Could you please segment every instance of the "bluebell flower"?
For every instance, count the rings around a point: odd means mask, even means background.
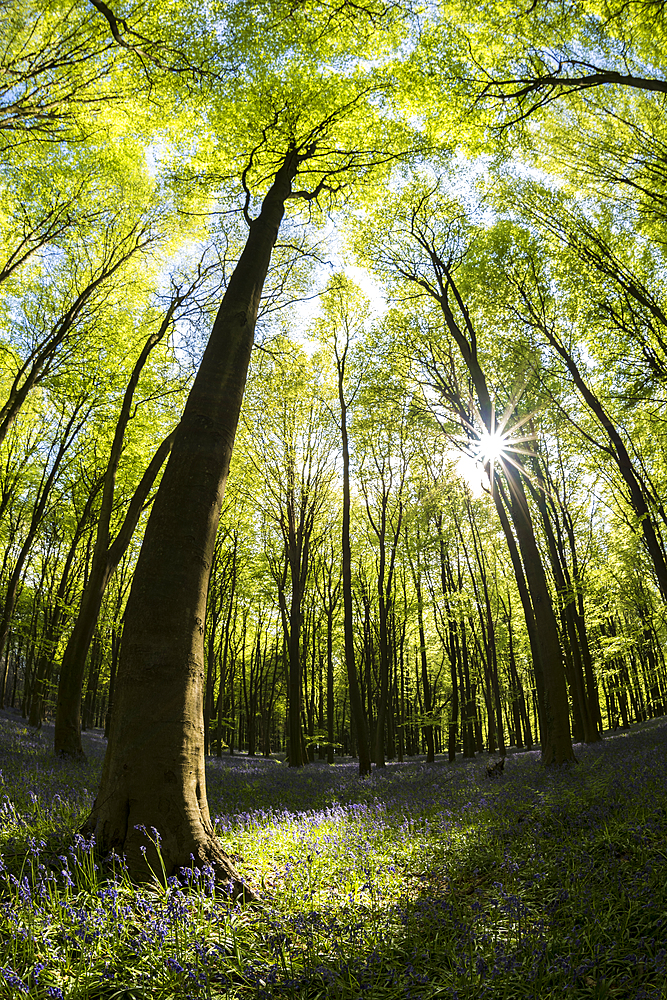
[[[8,967],[0,967],[0,973],[4,978],[8,985],[13,987],[22,993],[29,993],[29,988],[23,981],[19,975],[12,969]]]

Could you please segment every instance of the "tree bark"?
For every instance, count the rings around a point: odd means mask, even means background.
[[[85,418],[75,425],[75,421],[83,404],[78,402],[64,430],[62,439],[52,463],[49,471],[45,468],[39,490],[36,504],[33,510],[28,531],[17,557],[7,589],[3,611],[0,620],[0,663],[5,651],[14,609],[17,599],[24,565],[33,543],[45,512],[47,503],[63,458],[84,423]],[[5,665],[0,685],[0,708],[4,708],[7,673],[7,663],[5,659]]]
[[[371,765],[368,736],[355,659],[353,622],[352,567],[350,536],[350,466],[347,421],[347,407],[344,388],[346,354],[348,349],[346,344],[345,350],[341,356],[336,350],[341,435],[343,458],[343,508],[341,542],[342,554],[342,581],[344,616],[344,646],[352,722],[356,735],[360,776],[370,774]]]
[[[54,753],[61,757],[82,757],[81,730],[81,699],[86,660],[107,586],[131,539],[151,488],[171,448],[176,433],[172,432],[159,446],[140,482],[130,504],[122,526],[112,545],[108,548],[108,533],[98,525],[98,533],[89,577],[83,592],[78,616],[64,653],[60,673],[54,734]]]
[[[536,541],[525,492],[519,474],[507,464],[504,469],[510,490],[510,512],[516,531],[535,617],[540,646],[543,690],[543,729],[541,747],[541,760],[544,765],[557,764],[574,760],[569,723],[569,711],[563,662],[551,597],[548,590],[544,569]]]
[[[178,428],[172,452],[151,511],[126,610],[123,639],[108,746],[99,790],[86,826],[101,849],[125,852],[132,876],[146,880],[160,862],[148,831],[155,828],[161,835],[161,858],[167,875],[182,866],[210,864],[234,895],[252,896],[215,836],[207,803],[204,766],[203,689],[205,672],[203,639],[208,581],[222,502],[249,365],[260,298],[292,183],[303,155],[290,148],[266,195],[259,216],[251,222],[248,239],[221,303],[202,361]]]

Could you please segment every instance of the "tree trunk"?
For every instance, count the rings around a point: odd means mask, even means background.
[[[301,155],[290,149],[263,201],[260,215],[251,222],[247,242],[224,295],[151,512],[128,601],[109,740],[100,787],[87,824],[101,850],[124,852],[133,877],[146,880],[159,863],[149,830],[156,828],[161,836],[161,859],[167,875],[182,866],[211,864],[233,894],[251,896],[215,836],[207,804],[204,763],[203,712],[204,659],[203,638],[208,582],[224,489],[227,478],[252,349],[258,307],[271,256]]]
[[[405,543],[417,600],[418,627],[420,646],[420,660],[425,719],[424,724],[424,734],[427,751],[427,762],[432,763],[435,759],[435,752],[433,724],[430,718],[433,710],[431,686],[429,680],[423,611],[423,599],[421,583],[421,570],[419,549],[417,549],[415,560],[412,560],[409,549],[407,525],[405,531]],[[444,543],[440,535],[440,556],[444,587]],[[451,743],[452,726],[450,722],[450,733],[449,760],[453,760]],[[456,718],[453,714],[454,742],[456,738]],[[419,529],[417,525],[416,534],[417,547],[420,543]],[[453,704],[457,704],[455,687]],[[437,527],[440,534],[440,522]]]
[[[327,737],[327,763],[334,764],[334,680],[333,657],[333,608],[331,598],[327,612],[327,664],[326,673]]]
[[[379,558],[377,584],[379,615],[379,673],[380,687],[377,708],[375,738],[375,767],[385,767],[385,728],[388,704],[390,659],[389,652],[389,619],[393,602],[392,595],[392,586],[396,555],[401,528],[403,509],[400,500],[398,507],[398,522],[394,529],[390,552],[389,563],[387,568],[386,550],[388,493],[384,486],[380,519],[377,525],[372,519],[367,500],[366,505],[371,523],[378,539],[379,549]]]
[[[498,490],[494,492],[494,500],[508,546],[523,610],[530,645],[537,690],[539,731],[542,735],[544,714],[543,703],[543,692],[544,688],[542,662],[542,654],[533,607],[518,547],[505,507],[510,507],[501,483],[498,481]]]
[[[18,669],[20,664],[22,641],[19,635],[13,650],[12,661],[13,681],[11,703],[11,707],[14,708],[16,703],[16,699],[18,675]]]
[[[120,630],[115,622],[111,631],[111,659],[108,698],[105,715],[104,724],[104,736],[108,739],[110,727],[111,715],[113,704],[115,680],[117,672],[120,649],[121,635]]]
[[[589,712],[601,737],[602,729],[602,721],[597,684],[594,672],[593,664],[588,635],[585,621],[582,578],[579,568],[573,522],[566,505],[561,502],[561,508],[565,530],[568,540],[572,565],[572,574],[575,593],[575,600],[573,606],[573,611],[584,668],[586,683],[586,690],[589,706]]]
[[[561,615],[563,642],[566,652],[569,644],[569,671],[574,715],[581,730],[579,738],[588,744],[599,739],[596,721],[591,716],[585,684],[583,660],[579,643],[579,636],[574,615],[574,597],[572,584],[560,539],[556,537],[558,523],[550,515],[545,492],[529,483],[529,489],[539,509],[545,533]],[[536,474],[546,476],[546,471],[540,467],[535,458],[533,462]]]
[[[302,698],[301,684],[302,680],[301,659],[301,607],[302,597],[300,584],[301,580],[301,552],[291,551],[297,546],[289,546],[288,557],[290,568],[292,590],[290,602],[289,625],[289,638],[288,709],[289,767],[302,767],[307,761],[302,752],[303,738],[301,720]]]
[[[7,589],[3,611],[0,620],[0,663],[4,654],[14,609],[18,596],[23,568],[45,512],[47,501],[57,477],[63,457],[83,425],[85,418],[75,425],[75,420],[81,410],[82,402],[77,403],[71,416],[65,427],[62,439],[49,471],[45,467],[27,534],[18,555]],[[0,682],[0,708],[4,708],[7,673],[7,659]]]
[[[428,672],[422,598],[421,583],[418,569],[414,578],[416,587],[418,618],[418,625],[420,645],[420,661],[423,692],[424,712],[426,719],[424,726],[424,734],[427,751],[427,762],[432,763],[435,759],[433,724],[430,718],[433,710],[431,685]],[[450,760],[452,759],[450,748]],[[457,721],[454,720],[454,727]]]
[[[609,442],[609,448],[600,444],[600,449],[614,461],[627,488],[629,503],[636,516],[646,549],[652,561],[656,579],[663,601],[667,602],[667,560],[660,536],[654,523],[651,509],[647,499],[648,491],[628,452],[624,442],[615,424],[606,411],[601,401],[585,380],[573,356],[536,308],[524,290],[519,289],[529,310],[528,321],[541,331],[547,341],[563,360],[575,385],[585,402],[604,430]]]
[[[468,496],[466,504],[473,540],[476,560],[479,570],[484,599],[484,605],[486,612],[486,628],[484,622],[480,604],[480,620],[486,644],[488,669],[490,688],[490,694],[495,710],[496,734],[500,756],[505,758],[506,754],[501,699],[499,685],[495,624],[493,618],[484,552],[479,534],[472,511]],[[475,589],[477,594],[477,585]]]
[[[45,635],[31,699],[30,716],[30,725],[36,726],[41,723],[45,691],[50,678],[54,656],[65,615],[66,594],[70,585],[70,579],[76,551],[89,519],[95,498],[98,493],[102,482],[97,482],[90,491],[81,515],[77,523],[65,561]]]
[[[544,569],[535,538],[526,497],[519,474],[508,465],[504,469],[510,488],[510,513],[516,531],[535,617],[540,646],[540,657],[542,669],[544,725],[541,747],[541,760],[544,765],[557,764],[574,760],[569,725],[569,710],[562,656],[551,599],[547,586]]]
[[[349,447],[347,425],[347,408],[344,390],[345,354],[341,357],[337,355],[337,365],[341,436],[343,457],[343,509],[341,543],[342,551],[342,580],[344,615],[344,647],[350,702],[350,711],[358,748],[359,774],[363,776],[370,773],[371,765],[367,727],[360,690],[355,658],[353,620],[352,577],[352,566],[350,536],[350,510]]]
[[[374,758],[376,767],[385,767],[385,718],[387,709],[388,689],[388,673],[389,667],[388,658],[387,617],[388,610],[385,599],[384,586],[384,539],[380,539],[380,570],[378,576],[379,613],[379,688],[376,714],[374,744],[375,752]]]
[[[80,732],[82,689],[86,660],[108,583],[130,542],[151,488],[171,448],[175,435],[175,430],[160,444],[134,493],[120,530],[113,543],[108,547],[108,532],[100,521],[90,574],[84,589],[78,616],[64,653],[60,673],[54,736],[54,752],[61,757],[83,757]]]
[[[543,718],[542,761],[544,765],[557,764],[574,759],[569,729],[569,711],[561,651],[550,597],[520,474],[510,463],[502,463],[503,472],[508,483],[510,495],[509,511],[516,533],[534,613],[540,652],[535,664],[536,670],[541,669],[543,688]],[[477,338],[470,313],[457,286],[452,264],[441,257],[437,247],[422,240],[421,245],[426,251],[436,273],[437,289],[428,288],[440,305],[447,328],[468,370],[477,398],[482,423],[487,433],[492,432],[494,407],[484,371],[477,355]],[[414,281],[423,284],[421,275],[408,275]],[[460,400],[461,409],[467,413],[467,406]]]

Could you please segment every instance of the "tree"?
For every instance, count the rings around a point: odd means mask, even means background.
[[[666,27],[663,5],[659,2],[608,2],[601,16],[593,6],[575,0],[556,7],[536,3],[519,12],[500,2],[485,6],[482,19],[479,9],[470,3],[447,4],[425,37],[421,54],[418,48],[416,62],[427,68],[436,51],[445,57],[449,73],[442,75],[449,86],[491,111],[490,119],[507,130],[555,103],[584,102],[589,92],[598,88],[667,93],[664,66]]]
[[[194,858],[198,864],[211,864],[231,880],[235,894],[245,890],[232,864],[215,839],[207,805],[203,761],[203,638],[207,585],[218,520],[248,368],[261,292],[287,199],[301,164],[313,155],[293,144],[287,151],[262,204],[260,214],[251,222],[248,240],[225,293],[198,374],[187,401],[161,485],[152,508],[128,602],[109,743],[100,787],[87,825],[103,849],[123,849],[134,872],[145,868],[141,847],[147,848],[146,829],[160,826],[162,857],[168,872]]]
[[[362,330],[367,311],[363,304],[354,301],[354,290],[345,276],[337,276],[323,300],[325,315],[319,329],[321,339],[332,347],[336,370],[343,471],[342,520],[341,524],[342,584],[344,616],[344,650],[351,711],[357,738],[360,776],[370,774],[371,766],[366,720],[359,685],[354,646],[352,575],[352,561],[350,537],[350,453],[348,427],[348,408],[353,403],[359,386],[351,393],[347,392],[347,379],[349,368],[351,346]]]
[[[475,238],[460,206],[439,195],[439,183],[429,189],[419,183],[397,196],[390,210],[387,206],[372,219],[376,230],[364,229],[367,242],[364,256],[400,288],[418,289],[422,297],[439,310],[446,331],[468,373],[471,401],[450,378],[453,362],[450,348],[435,337],[431,325],[423,342],[423,365],[429,386],[456,415],[465,436],[476,442],[480,454],[485,455],[484,440],[494,441],[497,425],[506,426],[498,417],[483,362],[481,335],[484,309],[475,317],[473,292],[469,292],[470,301],[466,301],[465,288],[469,281],[464,267],[468,258],[472,263]],[[548,765],[573,759],[563,662],[554,613],[523,482],[520,440],[509,462],[495,451],[494,467],[488,472],[497,508],[504,504],[509,514],[521,554],[539,641],[539,654],[534,665],[542,698],[542,761]],[[510,396],[507,412],[511,416],[519,400]],[[500,483],[500,469],[508,490],[503,494]],[[490,464],[488,451],[484,460]]]
[[[138,223],[126,231],[117,232],[118,220],[112,219],[101,235],[100,260],[89,260],[83,269],[76,257],[68,262],[68,273],[60,276],[66,288],[66,300],[50,328],[43,330],[45,316],[49,314],[49,305],[42,298],[48,299],[50,290],[40,292],[37,302],[30,302],[31,309],[26,321],[27,330],[24,337],[29,344],[24,356],[12,358],[13,376],[8,395],[0,408],[0,444],[4,439],[8,430],[24,405],[30,392],[51,373],[58,362],[62,347],[67,344],[86,322],[91,323],[92,314],[100,308],[100,300],[104,298],[105,286],[136,253],[150,245],[153,239]],[[26,294],[24,304],[30,301]]]
[[[253,444],[249,456],[256,468],[259,491],[254,498],[278,526],[284,549],[284,570],[278,570],[276,577],[289,660],[288,705],[289,733],[289,765],[298,767],[304,764],[302,749],[302,639],[303,605],[307,584],[312,575],[312,559],[318,544],[323,512],[334,471],[331,464],[332,440],[323,405],[318,398],[317,357],[309,364],[304,353],[282,337],[272,341],[272,357],[264,356],[254,365],[250,401],[254,419],[251,433]]]
[[[614,419],[587,378],[573,350],[568,346],[565,331],[571,335],[572,325],[568,317],[559,315],[560,305],[546,288],[547,279],[530,250],[522,268],[514,260],[504,273],[517,291],[516,311],[523,325],[537,332],[563,362],[570,380],[599,425],[607,442],[603,443],[589,435],[589,441],[594,442],[616,466],[627,491],[628,503],[634,514],[653,565],[655,575],[663,600],[667,600],[667,557],[652,507],[659,507],[639,472]],[[650,304],[650,296],[646,290],[642,296],[641,286],[622,271],[614,277],[625,281],[629,298],[644,298],[644,303]],[[667,319],[654,302],[655,319],[662,323]],[[658,360],[658,356],[653,352],[651,356]],[[649,345],[644,344],[644,354]]]
[[[416,596],[419,643],[419,659],[421,674],[421,684],[423,695],[423,704],[425,720],[424,731],[427,750],[427,762],[433,762],[435,758],[435,751],[432,716],[433,708],[432,688],[429,676],[424,621],[424,607],[422,585],[422,575],[419,528],[416,529],[416,545],[414,559],[411,555],[406,525],[405,546]],[[452,674],[452,721],[450,725],[449,756],[450,761],[454,759],[455,753],[458,706],[458,687],[456,683],[455,661],[451,645],[449,651]]]
[[[326,654],[326,679],[327,763],[334,764],[335,734],[334,646],[334,616],[340,600],[342,580],[342,569],[334,542],[320,545],[317,555],[317,563],[315,571],[315,584],[326,618],[327,629]]]
[[[73,572],[77,550],[91,519],[92,510],[103,484],[101,479],[95,479],[92,484],[80,513],[75,513],[76,520],[71,540],[64,563],[58,587],[49,604],[44,634],[42,638],[38,664],[36,670],[31,693],[29,723],[36,727],[41,725],[47,684],[64,620],[66,599],[71,591]]]
[[[70,413],[65,412],[60,413],[56,436],[49,450],[43,471],[35,505],[33,509],[28,528],[19,552],[8,584],[2,616],[0,620],[0,658],[5,650],[11,620],[25,563],[34,541],[62,463],[67,452],[75,440],[85,421],[85,416],[81,416],[86,400],[79,399],[69,406]],[[4,671],[3,682],[0,692],[0,707],[4,707],[4,684],[7,675]]]
[[[385,727],[387,719],[391,659],[390,636],[390,624],[394,603],[395,572],[404,515],[404,491],[410,455],[408,450],[406,416],[392,399],[382,398],[377,385],[371,383],[366,389],[362,416],[360,411],[355,422],[355,436],[358,455],[358,475],[367,515],[375,556],[374,575],[378,612],[379,678],[380,685],[374,739],[374,760],[377,767],[385,767]],[[372,398],[383,401],[380,418],[370,402]],[[368,353],[374,355],[378,345],[374,343]]]
[[[147,338],[133,367],[123,398],[103,479],[102,496],[90,571],[82,596],[78,615],[63,656],[60,672],[54,736],[54,751],[59,756],[82,756],[80,731],[81,699],[86,659],[107,585],[128,546],[148,501],[149,495],[173,444],[175,430],[170,431],[158,447],[148,464],[133,494],[122,522],[113,541],[111,537],[111,523],[115,498],[116,479],[129,423],[135,406],[135,394],[143,371],[151,354],[172,329],[182,307],[202,281],[201,265],[197,277],[185,287],[173,287],[171,300],[158,327]]]
[[[167,873],[191,862],[213,865],[237,894],[244,891],[240,878],[215,837],[206,799],[203,747],[204,627],[207,587],[218,522],[247,375],[260,299],[287,201],[296,197],[312,203],[323,193],[336,194],[339,173],[364,171],[388,155],[363,148],[338,149],[332,135],[352,128],[365,108],[366,86],[356,84],[346,100],[315,122],[299,103],[274,112],[275,122],[267,125],[242,174],[248,236],[221,303],[150,514],[128,602],[108,746],[100,787],[87,826],[103,849],[115,848],[126,853],[131,870],[145,878],[158,862],[146,829],[158,828],[162,837],[161,856]],[[257,216],[252,218],[249,178],[260,156],[259,175],[270,179]],[[308,188],[294,189],[300,174]],[[146,861],[141,848],[150,850]]]

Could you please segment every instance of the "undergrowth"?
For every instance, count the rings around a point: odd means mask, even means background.
[[[66,763],[53,758],[48,737],[11,720],[0,720],[0,997],[75,1000],[130,1000],[280,998],[450,998],[454,1000],[573,998],[665,1000],[667,993],[667,720],[657,720],[589,747],[577,746],[578,765],[543,770],[537,752],[510,755],[501,780],[488,780],[484,760],[391,764],[362,781],[354,764],[316,765],[297,772],[268,759],[208,762],[209,803],[220,838],[260,896],[260,903],[245,907],[228,902],[208,871],[184,870],[164,886],[134,888],[120,858],[99,858],[92,843],[75,834],[91,803],[101,764],[102,741],[90,742],[86,763]]]

